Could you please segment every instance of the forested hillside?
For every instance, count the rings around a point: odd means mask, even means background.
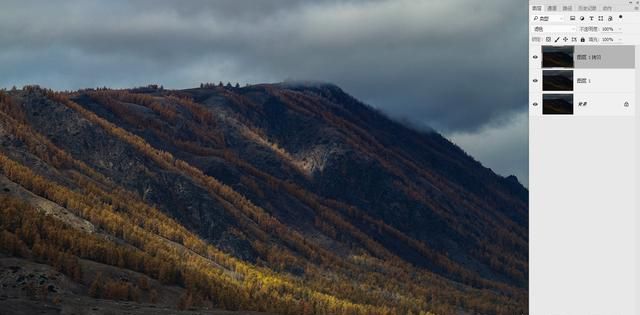
[[[90,308],[93,303],[130,302],[109,307],[137,306],[140,314],[178,310],[223,310],[264,312],[274,314],[527,314],[528,228],[527,190],[516,181],[498,176],[434,131],[417,131],[391,120],[333,85],[280,83],[238,87],[204,84],[195,89],[167,90],[157,86],[120,90],[103,88],[58,92],[35,86],[0,92],[0,285],[0,292],[18,288],[0,299],[0,312],[12,306],[58,312],[82,298]],[[47,281],[16,280],[20,262],[46,271]],[[55,283],[50,285],[52,274],[58,274]]]

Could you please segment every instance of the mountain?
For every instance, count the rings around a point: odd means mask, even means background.
[[[32,85],[0,93],[0,219],[2,254],[0,258],[0,312],[11,308],[55,313],[75,311],[104,313],[128,311],[139,314],[199,311],[214,314],[219,310],[267,312],[277,314],[527,314],[528,297],[528,191],[515,179],[498,176],[435,131],[417,131],[394,121],[331,84],[288,82],[237,87],[202,84],[200,88],[170,91],[157,86],[118,90],[104,88],[58,92]]]

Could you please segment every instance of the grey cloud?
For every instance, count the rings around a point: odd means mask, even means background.
[[[168,82],[183,87],[208,79],[280,81],[285,78],[322,80],[334,82],[365,101],[397,117],[410,116],[419,123],[429,125],[441,130],[474,130],[499,116],[510,115],[524,100],[526,84],[523,80],[525,71],[526,27],[518,28],[525,17],[514,1],[502,0],[478,2],[469,0],[437,1],[280,1],[137,1],[130,4],[119,1],[89,2],[83,1],[41,2],[13,2],[2,14],[0,40],[7,45],[9,51],[39,51],[42,56],[50,56],[66,49],[70,52],[61,62],[74,52],[95,57],[87,63],[101,62],[117,69],[122,59],[137,58],[141,64],[126,68],[150,74],[148,80]],[[216,62],[225,66],[213,66],[210,72],[199,70],[190,75],[183,74],[185,82],[176,82],[170,73],[209,67]],[[122,85],[117,74],[106,73],[104,85]],[[72,80],[77,73],[70,72],[67,87],[82,87],[83,79]],[[48,66],[42,65],[44,71],[57,68],[56,59]],[[40,78],[26,73],[22,76],[37,82]],[[17,61],[9,67],[20,68],[27,66]],[[12,83],[5,77],[3,84]],[[218,73],[223,69],[231,72]]]

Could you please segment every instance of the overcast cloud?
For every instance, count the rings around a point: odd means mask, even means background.
[[[229,81],[242,83],[276,82],[288,79],[311,80],[333,82],[363,101],[401,119],[409,119],[415,125],[432,127],[448,136],[481,161],[502,175],[515,174],[526,184],[527,177],[527,126],[523,114],[527,109],[526,58],[527,43],[526,10],[518,0],[443,0],[298,1],[294,0],[154,1],[3,1],[0,13],[0,86],[8,87],[34,83],[57,89],[73,89],[98,86],[127,87],[156,83],[172,88],[194,87],[201,82]]]

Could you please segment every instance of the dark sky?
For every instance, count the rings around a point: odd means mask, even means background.
[[[380,0],[322,1],[273,0],[169,1],[158,0],[126,1],[17,1],[3,1],[0,16],[0,87],[33,83],[56,89],[73,89],[98,86],[127,87],[157,83],[169,88],[191,88],[202,82],[227,81],[245,83],[278,82],[286,79],[324,81],[335,83],[357,98],[397,118],[410,121],[416,126],[433,128],[447,136],[487,166],[504,175],[516,174],[525,185],[528,180],[527,85],[527,7],[517,0]]]

